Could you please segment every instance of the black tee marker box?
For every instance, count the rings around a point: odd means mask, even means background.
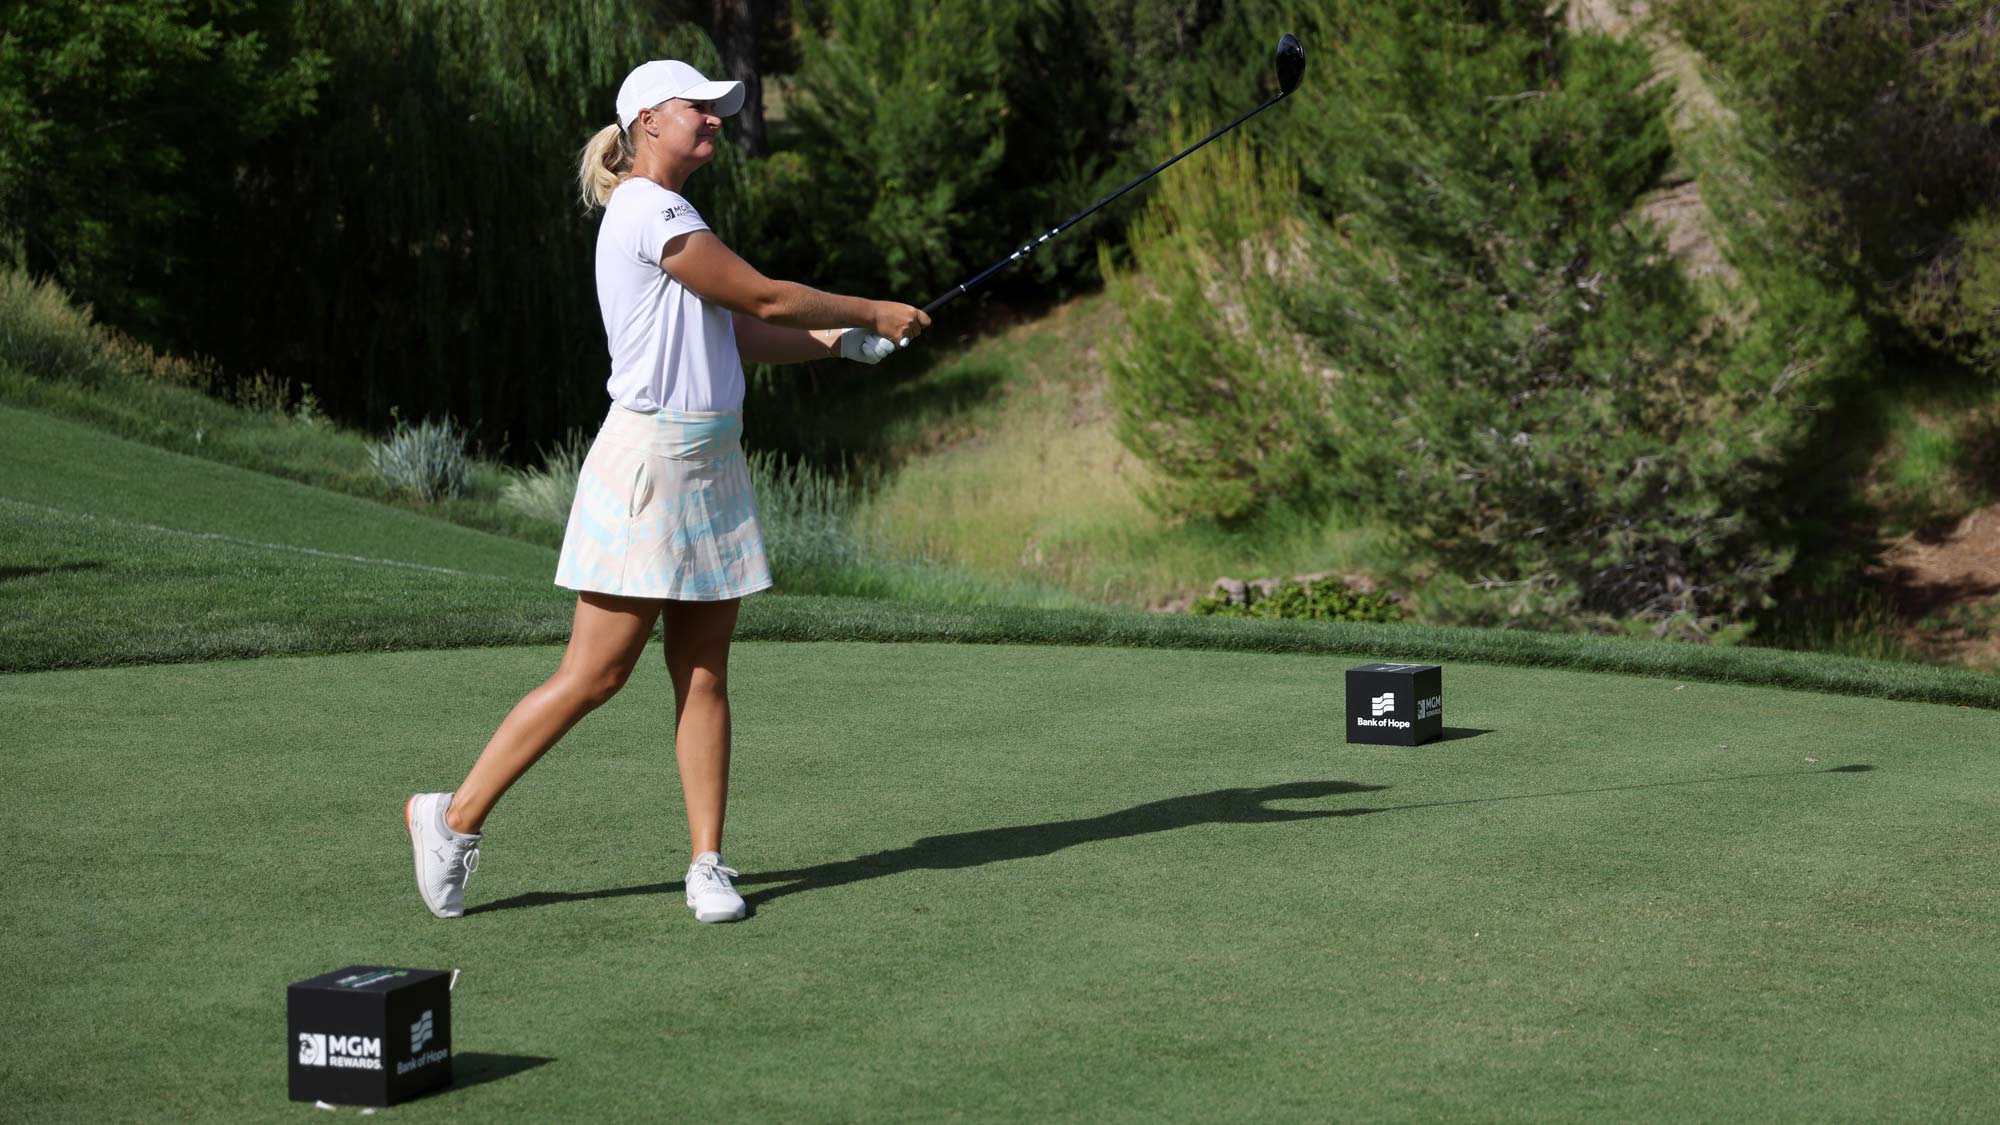
[[[356,965],[295,983],[288,987],[289,1097],[295,1101],[324,1101],[336,1105],[391,1106],[452,1081],[450,974],[444,971]]]
[[[1410,746],[1420,745],[1442,737],[1442,666],[1435,665],[1379,663],[1352,668],[1346,671],[1346,742],[1353,743]]]

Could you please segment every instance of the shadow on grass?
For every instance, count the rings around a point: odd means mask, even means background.
[[[1380,791],[1384,786],[1338,781],[1288,783],[1255,788],[1229,789],[1156,801],[1096,817],[990,829],[923,838],[905,847],[802,869],[755,873],[740,880],[743,884],[788,883],[744,896],[751,909],[787,894],[824,889],[915,870],[964,868],[1041,856],[1079,845],[1207,824],[1248,824],[1281,822],[1349,815],[1349,810],[1270,808],[1268,802]]]
[[[556,1061],[550,1057],[473,1052],[457,1052],[452,1057],[453,1074],[452,1081],[413,1100],[420,1101],[447,1096],[453,1092],[505,1078]]]
[[[1449,742],[1474,738],[1494,732],[1490,729],[1484,728],[1444,727],[1437,741],[1442,742]]]
[[[1877,768],[1867,763],[1817,769],[1775,771],[1765,773],[1599,787],[1587,789],[1518,794],[1340,810],[1330,815],[1356,815],[1493,803],[1508,801],[1576,796],[1667,787],[1676,787],[1748,780],[1791,778],[1833,773],[1844,774],[1872,772]]]
[[[54,574],[82,572],[103,569],[109,564],[99,561],[87,561],[40,566],[29,566],[25,567],[9,566],[0,567],[0,584]]]
[[[785,895],[827,889],[918,870],[959,869],[1047,855],[1074,846],[1208,824],[1252,824],[1366,815],[1467,805],[1754,780],[1872,772],[1874,765],[1855,764],[1819,769],[1785,771],[1394,805],[1322,809],[1272,808],[1268,803],[1383,791],[1386,786],[1343,781],[1296,782],[1253,788],[1235,788],[1155,801],[1096,817],[980,830],[924,838],[900,848],[805,868],[745,874],[736,880],[739,887],[783,883],[744,895],[750,911]],[[467,909],[468,914],[625,896],[682,893],[685,884],[675,881],[586,892],[531,892]]]
[[[1349,810],[1271,809],[1266,802],[1307,799],[1380,790],[1385,787],[1335,780],[1227,789],[1151,802],[1097,817],[981,830],[923,838],[908,846],[808,868],[748,874],[737,879],[738,886],[771,883],[792,884],[745,895],[752,910],[760,903],[799,891],[823,889],[914,870],[963,868],[1045,855],[1077,845],[1207,824],[1255,824],[1351,815]],[[677,881],[578,893],[532,892],[467,909],[466,914],[611,897],[684,892],[684,883]]]

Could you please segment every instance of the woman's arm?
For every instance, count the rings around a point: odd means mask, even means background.
[[[768,323],[749,316],[733,317],[734,332],[740,358],[746,363],[787,364],[827,358],[839,355],[839,329],[804,330]]]
[[[668,240],[660,266],[700,297],[738,313],[774,325],[799,329],[835,329],[856,327],[893,340],[914,339],[931,320],[921,310],[905,304],[869,300],[824,292],[796,283],[767,278],[734,253],[710,231],[700,229]]]

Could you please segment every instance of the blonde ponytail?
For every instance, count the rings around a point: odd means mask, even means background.
[[[610,124],[594,134],[582,150],[579,172],[579,188],[581,200],[586,210],[604,206],[617,186],[629,177],[635,154],[629,138],[623,128],[617,124]]]

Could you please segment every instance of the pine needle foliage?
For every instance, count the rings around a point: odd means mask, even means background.
[[[1662,8],[1664,21],[1704,55],[1720,94],[1741,119],[1741,139],[1759,155],[1763,195],[1800,200],[1811,207],[1814,223],[1799,232],[1798,250],[1837,262],[1845,281],[1864,297],[1871,312],[1899,328],[1903,343],[1937,352],[1991,379],[2000,379],[2000,7],[1987,0],[1922,0],[1914,3],[1853,4],[1830,0],[1689,0]]]
[[[1667,97],[1641,44],[1566,33],[1560,15],[1531,4],[1428,1],[1404,6],[1337,4],[1316,22],[1313,41],[1336,45],[1265,144],[1300,170],[1294,213],[1270,214],[1284,187],[1222,170],[1176,190],[1208,193],[1205,206],[1164,191],[1132,251],[1145,264],[1177,235],[1176,213],[1224,224],[1215,242],[1243,250],[1238,270],[1208,247],[1205,287],[1179,279],[1119,294],[1139,330],[1114,367],[1132,386],[1123,401],[1151,420],[1124,429],[1134,449],[1175,480],[1162,495],[1191,518],[1241,516],[1211,501],[1219,457],[1276,459],[1295,470],[1265,478],[1260,503],[1353,504],[1451,575],[1489,594],[1467,611],[1480,620],[1648,629],[1666,636],[1731,637],[1760,609],[1794,554],[1775,484],[1812,435],[1812,414],[1856,360],[1838,299],[1767,269],[1749,281],[1780,315],[1746,329],[1713,318],[1637,206],[1675,154],[1664,122]],[[1283,385],[1320,392],[1267,395],[1278,424],[1237,419],[1239,382],[1290,369]],[[1146,440],[1145,427],[1191,434],[1197,455]]]
[[[577,154],[591,132],[612,120],[615,89],[635,61],[657,55],[663,30],[626,7],[595,0],[501,0],[472,6],[436,0],[293,0],[292,34],[328,53],[333,77],[321,92],[314,128],[282,137],[250,155],[240,212],[220,222],[229,239],[285,247],[292,268],[280,268],[270,254],[219,255],[209,278],[239,329],[227,334],[194,307],[185,328],[192,339],[222,340],[230,368],[271,367],[317,387],[330,413],[348,419],[379,419],[398,405],[406,415],[453,412],[496,441],[506,431],[539,433],[530,419],[583,418],[602,397],[602,333],[589,269],[595,222],[573,204]]]
[[[205,261],[218,250],[204,228],[214,216],[233,213],[236,185],[232,172],[243,151],[299,127],[310,116],[329,61],[324,51],[288,42],[281,5],[154,0],[87,3],[74,0],[0,4],[0,262],[85,295],[110,322],[159,342],[183,312],[181,304]]]
[[[1434,5],[1406,19],[1375,64],[1341,84],[1370,82],[1378,96],[1321,119],[1325,136],[1341,155],[1329,193],[1354,205],[1314,242],[1321,284],[1296,293],[1295,311],[1344,377],[1336,383],[1341,486],[1456,573],[1498,592],[1510,616],[1557,620],[1592,614],[1700,632],[1760,608],[1768,583],[1789,561],[1752,513],[1760,487],[1760,417],[1754,397],[1732,401],[1722,386],[1722,357],[1692,292],[1635,206],[1671,156],[1664,89],[1649,85],[1652,61],[1641,47],[1594,36],[1566,38],[1554,20],[1503,5],[1504,18],[1479,22]]]
[[[1266,591],[1250,586],[1245,600],[1238,602],[1221,593],[1212,593],[1196,600],[1188,611],[1195,616],[1234,617],[1379,623],[1394,623],[1404,620],[1403,607],[1384,593],[1348,589],[1339,578],[1283,581]]]
[[[1114,185],[1128,158],[1116,143],[1133,111],[1121,80],[1120,49],[1092,4],[1077,0],[947,0],[919,5],[882,4],[873,0],[826,0],[801,25],[798,163],[777,168],[803,191],[767,194],[768,206],[795,208],[800,219],[791,229],[768,214],[762,229],[781,240],[774,260],[806,279],[838,277],[843,284],[876,287],[917,304],[1021,244]],[[1042,285],[1089,271],[1092,235],[1116,230],[1109,216],[1094,217],[1029,257],[1003,282]]]
[[[1250,149],[1241,146],[1204,153],[1203,175],[1164,179],[1150,209],[1133,225],[1131,269],[1115,270],[1106,250],[1103,263],[1111,293],[1125,311],[1129,335],[1106,358],[1118,440],[1160,470],[1146,499],[1157,511],[1229,524],[1251,519],[1278,505],[1308,506],[1325,497],[1326,467],[1336,454],[1329,384],[1283,314],[1279,259],[1303,231],[1292,205],[1297,176],[1265,168]]]

